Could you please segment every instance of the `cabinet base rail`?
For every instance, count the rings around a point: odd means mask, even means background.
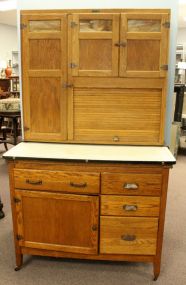
[[[83,254],[79,254],[67,252],[55,251],[46,250],[40,249],[36,249],[23,247],[20,249],[20,253],[16,253],[16,264],[15,271],[19,271],[22,268],[23,264],[23,255],[30,255],[43,256],[59,258],[79,259],[107,261],[113,261],[120,262],[124,261],[129,262],[144,262],[148,263],[149,262],[153,263],[153,269],[154,273],[153,280],[155,281],[157,280],[160,273],[160,266],[161,260],[158,260],[156,256],[148,255],[127,255],[101,254],[97,255]]]

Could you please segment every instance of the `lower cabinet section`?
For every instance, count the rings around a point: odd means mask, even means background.
[[[169,166],[158,164],[152,164],[100,162],[90,162],[38,160],[19,160],[9,161],[10,188],[11,192],[16,254],[16,263],[19,269],[23,262],[23,254],[35,254],[62,257],[103,260],[149,261],[154,263],[154,276],[159,276],[161,256],[166,200]]]
[[[100,253],[113,254],[123,254],[152,255],[156,255],[157,232],[158,228],[158,218],[148,218],[126,217],[101,217],[100,230]]]
[[[18,227],[18,236],[20,237],[19,246],[52,250],[56,250],[68,252],[96,254],[98,253],[98,218],[99,208],[98,197],[93,196],[65,194],[56,194],[45,192],[37,192],[21,190],[15,190],[15,196],[17,200],[16,207]]]

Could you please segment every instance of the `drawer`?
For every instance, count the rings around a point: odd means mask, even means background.
[[[162,176],[161,174],[157,174],[129,173],[106,173],[106,172],[102,174],[101,179],[101,189],[102,194],[113,194],[134,195],[139,195],[160,196],[161,194],[161,190]]]
[[[105,195],[101,195],[101,215],[118,216],[146,216],[157,217],[159,216],[160,198],[158,197],[133,196],[121,196]]]
[[[44,190],[77,193],[88,193],[92,194],[99,193],[100,185],[100,173],[84,172],[69,172],[44,170],[16,169],[15,168],[14,173],[15,188],[23,189]]]
[[[128,217],[105,217],[101,216],[100,233],[100,253],[105,254],[125,254],[148,255],[156,255],[156,248],[158,225],[158,218],[150,218]]]

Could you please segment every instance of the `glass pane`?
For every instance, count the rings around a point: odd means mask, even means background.
[[[60,31],[61,29],[61,21],[59,20],[39,20],[35,21],[31,20],[33,21],[29,21],[29,28],[30,32],[35,32],[52,31]]]
[[[80,23],[80,32],[103,32],[101,31],[105,32],[112,31],[112,20],[81,20]]]
[[[128,20],[128,31],[131,32],[160,32],[161,30],[161,21],[159,20],[136,20],[130,19],[132,20]]]

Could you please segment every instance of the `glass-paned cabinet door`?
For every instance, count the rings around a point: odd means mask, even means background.
[[[67,79],[66,71],[67,67],[67,15],[48,13],[23,15],[21,16],[22,44],[22,64],[23,92],[24,132],[25,140],[42,141],[60,141],[65,140],[67,135],[66,124],[66,89],[62,88]]]
[[[118,76],[118,61],[119,51],[117,45],[119,38],[119,21],[120,17],[119,14],[75,14],[69,17],[69,33],[71,36],[71,46],[70,44],[71,61],[69,66],[72,70],[72,76]]]
[[[127,77],[162,77],[166,76],[168,67],[168,61],[167,57],[168,53],[168,39],[170,23],[169,22],[169,14],[145,14],[131,13],[121,14],[120,42],[121,40],[122,44],[120,47],[120,76]]]

